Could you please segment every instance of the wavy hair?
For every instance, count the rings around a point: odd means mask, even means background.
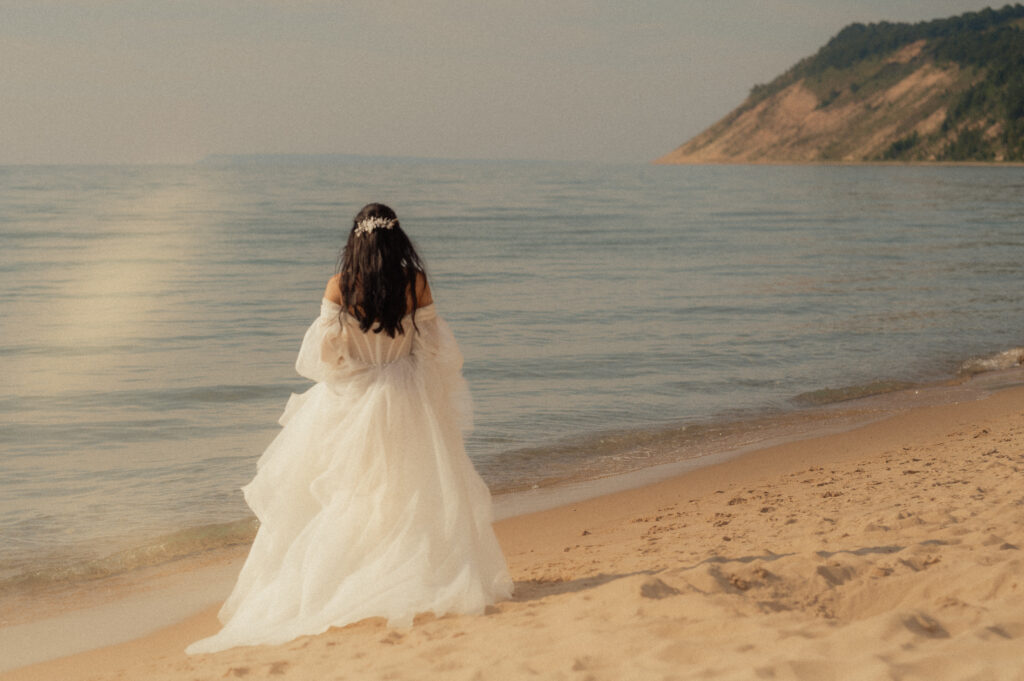
[[[425,274],[425,268],[411,241],[401,227],[394,211],[382,203],[369,203],[355,217],[346,243],[339,258],[339,282],[342,304],[342,314],[351,314],[356,318],[362,331],[384,332],[390,337],[405,333],[401,321],[410,312],[415,329],[415,311],[418,304],[416,287],[418,275]],[[407,307],[411,295],[411,310]]]

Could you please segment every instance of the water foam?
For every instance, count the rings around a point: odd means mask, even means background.
[[[1024,347],[1016,347],[990,355],[966,360],[961,365],[958,372],[961,376],[968,377],[983,373],[1008,369],[1024,365]]]

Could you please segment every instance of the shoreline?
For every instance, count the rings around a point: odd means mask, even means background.
[[[725,437],[696,456],[656,462],[649,465],[597,476],[562,480],[532,489],[506,491],[493,494],[496,521],[533,512],[547,510],[597,497],[646,486],[773,447],[829,435],[839,435],[920,407],[941,405],[982,399],[1003,389],[1024,386],[1024,353],[1016,365],[978,371],[928,383],[868,394],[740,420],[716,420],[700,426],[727,431],[734,428],[736,437]]]
[[[843,160],[793,161],[777,159],[773,160],[697,160],[663,161],[659,158],[648,162],[648,165],[663,166],[728,166],[732,165],[761,166],[871,166],[894,167],[998,167],[1019,168],[1024,167],[1024,161],[893,161],[877,160],[847,161]]]
[[[804,392],[780,393],[757,404],[670,419],[580,432],[532,445],[497,450],[498,456],[484,456],[475,464],[496,497],[523,500],[510,503],[513,514],[653,481],[765,444],[810,436],[818,432],[846,429],[877,417],[873,414],[856,414],[860,404],[868,411],[886,412],[907,407],[885,402],[917,390],[944,391],[1024,363],[1024,347],[1014,340],[931,364],[913,377],[864,379],[851,383],[822,384]],[[0,582],[0,627],[27,619],[21,614],[12,617],[8,602],[30,592],[45,599],[89,584],[192,557],[221,547],[251,543],[257,523],[237,494],[231,506],[222,502],[213,515],[174,526],[175,517],[150,515],[130,533],[117,531],[121,518],[111,523],[112,515],[75,528],[66,519],[62,528],[53,523],[45,532],[17,534],[7,549]],[[245,472],[251,477],[252,452],[260,451],[260,445],[247,448]],[[37,503],[29,507],[45,515],[45,506]],[[60,544],[62,537],[74,536],[77,542]],[[206,476],[203,480],[216,480],[220,476]],[[237,486],[249,478],[236,478]]]
[[[1024,368],[989,377],[991,394],[966,401],[917,405],[844,431],[773,444],[758,443],[749,451],[641,486],[615,490],[599,484],[590,490],[594,495],[542,510],[520,505],[514,514],[495,523],[518,588],[516,597],[491,609],[489,616],[431,618],[404,633],[392,632],[372,620],[275,647],[235,650],[209,656],[185,657],[183,645],[216,629],[216,605],[200,606],[202,598],[218,600],[218,590],[229,589],[244,553],[206,565],[203,572],[170,569],[167,578],[178,586],[128,595],[150,615],[163,614],[162,628],[133,640],[99,648],[82,647],[78,654],[11,669],[0,674],[2,681],[22,681],[51,678],[114,678],[116,670],[132,669],[131,678],[192,679],[177,667],[194,675],[223,675],[224,667],[246,657],[283,657],[291,668],[305,663],[294,652],[299,644],[348,648],[355,644],[396,645],[381,642],[398,633],[400,639],[480,625],[497,637],[519,633],[518,617],[536,606],[547,619],[557,619],[561,607],[581,607],[590,597],[609,592],[611,611],[624,607],[645,609],[677,595],[700,596],[686,587],[697,566],[715,566],[751,556],[750,564],[775,563],[773,556],[793,555],[823,534],[833,534],[847,519],[834,513],[817,518],[818,529],[808,536],[783,537],[791,526],[814,522],[818,505],[834,506],[850,493],[839,484],[832,497],[817,489],[790,504],[799,512],[790,518],[776,517],[777,501],[752,509],[750,485],[765,489],[763,494],[785,497],[779,490],[792,484],[793,475],[827,479],[826,468],[845,469],[848,476],[870,468],[875,478],[853,514],[877,515],[879,505],[901,505],[892,489],[915,479],[927,465],[938,471],[938,459],[892,473],[894,459],[938,457],[938,450],[957,437],[963,449],[978,445],[1019,457],[1012,472],[1023,473],[1024,429],[1024,387],[1018,385]],[[767,523],[778,545],[768,550],[758,538],[737,531],[739,511],[747,511],[749,523]],[[694,537],[668,552],[661,548],[671,525],[693,526]],[[988,534],[1004,539],[999,545],[1024,546],[1024,539],[1006,518],[1007,526]],[[735,577],[749,587],[718,593],[702,581],[694,589],[724,597],[746,594],[757,575]],[[606,614],[583,618],[584,636],[597,635]],[[35,631],[27,631],[17,649],[22,652],[44,635],[37,622]],[[614,596],[624,583],[640,582],[638,598]],[[846,528],[845,537],[871,534],[873,522]],[[989,489],[1000,481],[965,479],[968,488]],[[130,625],[121,635],[130,635],[131,617],[123,609],[117,617]],[[192,615],[172,608],[187,602],[191,594]],[[900,554],[910,545],[888,537],[885,546],[902,546]],[[941,486],[932,501],[924,501],[938,513]],[[664,591],[667,596],[654,598],[642,595],[644,590]],[[831,574],[829,564],[816,564],[816,574]],[[95,630],[72,618],[63,625]],[[1011,444],[989,447],[996,434]],[[836,555],[830,542],[815,549]],[[726,628],[740,622],[723,615]],[[749,543],[738,559],[733,555],[745,542]],[[852,579],[835,579],[835,590]],[[212,574],[219,569],[220,580],[200,577]],[[206,587],[205,597],[194,585],[198,581]],[[1000,549],[1005,557],[1014,555],[1014,549]],[[956,466],[956,452],[946,465]],[[1008,642],[1018,637],[1010,627]],[[856,546],[883,546],[862,541]],[[1024,584],[1015,596],[1024,598]],[[557,655],[558,651],[548,650],[543,655]],[[432,648],[424,641],[421,652]],[[982,452],[971,456],[998,456]],[[1024,622],[1020,623],[1020,636],[1024,636]],[[647,584],[652,578],[663,586]],[[891,567],[872,565],[882,571]],[[478,636],[465,636],[479,643]]]

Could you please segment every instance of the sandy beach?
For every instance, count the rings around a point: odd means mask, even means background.
[[[1024,387],[1012,387],[980,400],[914,408],[850,431],[770,447],[644,487],[500,521],[496,526],[516,583],[516,596],[478,616],[420,617],[411,629],[390,630],[374,619],[280,646],[235,649],[207,656],[187,657],[185,645],[216,630],[215,606],[139,639],[1,673],[2,681],[76,680],[315,679],[574,679],[594,681],[632,679],[1024,679]]]

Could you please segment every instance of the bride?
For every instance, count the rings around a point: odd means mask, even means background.
[[[305,334],[296,363],[297,372],[317,383],[306,392],[290,398],[280,419],[283,428],[258,461],[255,477],[242,491],[261,525],[234,588],[218,615],[223,627],[217,634],[189,645],[188,654],[207,653],[241,645],[278,644],[371,617],[386,617],[390,626],[410,626],[416,613],[476,613],[512,593],[512,582],[491,525],[491,495],[464,452],[462,431],[471,427],[471,401],[461,370],[462,358],[450,329],[437,314],[421,261],[390,207],[375,203],[365,206],[355,218],[343,252],[340,273],[329,280],[319,315]]]

